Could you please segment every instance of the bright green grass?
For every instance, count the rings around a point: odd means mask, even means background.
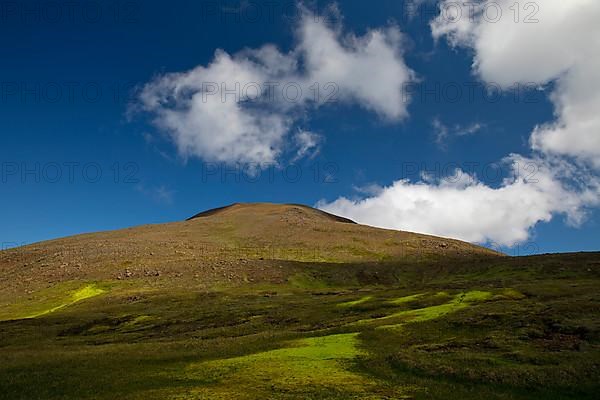
[[[317,386],[323,390],[341,388],[352,394],[364,393],[364,398],[381,398],[366,395],[374,392],[373,386],[377,385],[376,381],[348,369],[347,362],[367,353],[359,350],[358,332],[297,340],[288,344],[288,347],[244,356],[193,364],[187,369],[195,379],[200,379],[209,383],[208,387],[193,392],[201,398],[222,399],[231,398],[236,392],[239,399],[240,385],[253,390],[256,397],[256,390],[283,390],[289,392],[303,392],[306,387]],[[458,294],[449,303],[414,310],[398,312],[378,320],[401,317],[408,322],[428,321],[469,306],[472,303],[487,300],[493,295],[489,292],[471,291]],[[351,307],[371,301],[372,296],[366,296],[356,300],[337,304],[343,307]],[[389,301],[398,304],[406,303],[422,297],[426,294],[416,294]],[[232,393],[230,382],[236,382],[236,391]],[[388,328],[402,326],[398,325],[384,326]]]
[[[355,306],[360,305],[369,301],[373,299],[373,297],[371,296],[366,296],[359,299],[352,301],[345,302],[341,303],[338,304],[339,307],[351,307]]]
[[[94,285],[88,285],[71,294],[70,298],[65,299],[64,303],[46,310],[32,314],[28,315],[23,318],[36,318],[48,314],[55,312],[63,308],[67,307],[83,300],[97,296],[105,292],[105,290],[97,287]]]
[[[416,294],[394,299],[389,301],[390,304],[398,305],[410,302],[417,300],[425,295],[426,294],[422,293],[420,294]]]
[[[439,318],[447,314],[466,308],[475,303],[484,301],[490,299],[494,295],[490,292],[478,291],[469,291],[469,292],[457,294],[452,300],[444,304],[410,310],[400,311],[383,317],[360,320],[351,325],[362,325],[372,323],[378,324],[383,321],[395,320],[396,319],[402,321],[398,323],[386,325],[379,325],[377,329],[393,329],[402,327],[402,325],[408,322],[419,322],[431,320]],[[395,304],[403,304],[421,298],[425,294],[416,294],[389,301]]]
[[[50,314],[79,302],[99,295],[107,291],[94,284],[89,284],[82,288],[70,291],[60,286],[49,289],[41,298],[22,304],[12,304],[0,313],[0,321],[5,320],[31,319]]]
[[[74,306],[55,310],[56,317],[24,319],[0,322],[0,400],[195,400],[199,399],[340,400],[356,399],[471,400],[596,400],[599,387],[600,336],[598,283],[600,278],[598,256],[543,257],[512,261],[498,258],[493,265],[479,262],[407,267],[382,265],[294,265],[281,263],[287,282],[279,284],[267,281],[208,290],[174,279],[161,286],[149,285],[145,279],[95,285],[108,292],[98,300],[81,301],[94,291],[89,282],[74,281],[30,294],[8,306],[0,306],[0,313],[9,317],[33,315],[79,300]],[[355,306],[339,307],[366,297],[373,297]],[[380,329],[384,325],[402,329]]]
[[[526,296],[522,293],[516,290],[511,288],[509,288],[502,290],[496,297],[499,299],[517,300],[521,300],[525,298]]]
[[[369,377],[351,370],[351,363],[353,359],[365,354],[359,347],[358,333],[349,333],[302,339],[287,343],[289,347],[238,357],[191,364],[186,370],[186,375],[195,379],[200,379],[209,383],[206,387],[193,390],[190,394],[206,399],[285,398],[286,394],[290,396],[306,395],[312,398],[310,393],[319,393],[328,397],[353,393],[353,398],[374,399],[383,398],[375,395],[378,382]]]
[[[440,305],[422,308],[420,309],[398,312],[386,317],[381,318],[378,320],[385,320],[395,318],[402,318],[404,323],[407,322],[421,322],[436,319],[453,312],[469,307],[472,303],[484,301],[492,297],[492,293],[480,291],[471,291],[466,293],[461,293],[455,296],[450,302]],[[381,329],[402,327],[403,323],[396,324],[380,326]]]

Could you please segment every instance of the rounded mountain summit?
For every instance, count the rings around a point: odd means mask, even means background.
[[[15,249],[0,252],[0,272],[3,289],[25,285],[29,288],[69,280],[121,280],[139,278],[151,280],[172,279],[192,279],[209,282],[238,280],[258,281],[276,279],[283,264],[341,264],[432,261],[448,258],[466,258],[501,255],[489,249],[461,241],[414,233],[382,229],[361,225],[347,219],[306,206],[294,204],[238,203],[202,212],[185,221],[136,227],[113,231],[78,235],[34,244]]]

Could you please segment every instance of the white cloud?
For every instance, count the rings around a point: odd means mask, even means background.
[[[442,122],[439,117],[435,117],[431,122],[435,137],[435,141],[441,149],[446,149],[448,139],[452,136],[466,136],[474,134],[478,132],[484,128],[484,125],[478,122],[474,122],[466,125],[456,124],[451,127]]]
[[[371,30],[362,37],[351,35],[342,38],[339,28],[334,30],[322,23],[309,19],[301,24],[299,31],[301,40],[299,46],[304,56],[308,73],[308,85],[318,81],[322,84],[333,82],[339,89],[338,96],[340,100],[356,102],[386,118],[394,120],[407,116],[406,106],[402,91],[404,84],[413,80],[413,73],[403,62],[401,51],[402,36],[396,26],[381,30]]]
[[[320,150],[320,146],[323,139],[320,135],[307,131],[299,130],[294,136],[294,140],[298,149],[295,155],[291,162],[294,162],[305,157],[313,158]]]
[[[468,6],[463,6],[462,17],[455,22],[441,16],[434,20],[431,25],[434,37],[439,38],[444,36],[455,45],[470,47],[475,51],[473,69],[483,81],[497,83],[506,89],[516,84],[531,84],[542,85],[552,82],[557,82],[551,97],[555,107],[556,120],[536,127],[531,137],[532,149],[543,152],[575,157],[600,167],[600,46],[600,2],[593,0],[548,0],[532,3],[525,10],[525,4],[516,3],[512,0],[481,1],[471,19]],[[493,5],[503,11],[502,17],[496,22],[482,14],[482,10]],[[453,7],[458,3],[447,0],[441,3],[441,9]],[[520,7],[519,22],[515,22],[514,3]]]
[[[474,134],[478,132],[485,127],[482,123],[475,122],[465,126],[457,125],[455,127],[455,135],[460,136],[466,136]]]
[[[370,30],[362,37],[344,33],[341,25],[327,24],[304,10],[296,31],[297,46],[288,53],[283,53],[270,43],[258,49],[247,49],[232,55],[220,50],[215,53],[214,59],[208,66],[199,66],[187,72],[166,74],[158,77],[144,87],[139,97],[142,109],[154,115],[155,124],[170,135],[183,157],[196,156],[208,161],[275,164],[284,151],[292,129],[301,115],[312,107],[322,106],[332,101],[357,104],[389,120],[398,120],[406,115],[406,101],[402,95],[402,86],[412,78],[412,73],[402,59],[401,34],[396,26]],[[297,154],[307,154],[315,137],[306,135],[291,140],[298,145]]]
[[[275,67],[269,62],[275,62],[274,58],[269,58],[270,52],[263,49],[263,54],[268,54],[259,63],[242,56],[232,57],[223,51],[217,51],[213,62],[206,67],[200,66],[188,72],[168,74],[158,78],[145,86],[140,96],[144,110],[154,113],[156,125],[168,132],[177,146],[180,153],[185,156],[198,156],[210,161],[263,163],[273,163],[278,156],[283,138],[289,129],[291,122],[284,114],[271,112],[259,107],[245,107],[243,104],[256,98],[256,93],[249,90],[243,92],[240,87],[239,93],[228,96],[223,90],[254,82],[264,82]]]
[[[563,174],[572,174],[567,165],[552,165],[546,160],[529,160],[513,154],[505,160],[511,168],[511,178],[507,179],[496,189],[477,180],[476,176],[460,171],[454,174],[452,179],[438,179],[434,182],[429,178],[416,183],[400,180],[382,189],[371,197],[359,200],[352,200],[342,197],[330,203],[322,201],[316,205],[323,210],[350,218],[358,222],[378,227],[411,231],[455,238],[471,242],[491,242],[501,245],[510,246],[528,239],[531,230],[537,223],[550,221],[555,213],[564,214],[570,223],[576,225],[583,220],[584,206],[594,201],[598,189],[597,182],[594,191],[589,189],[570,191],[560,183]],[[524,166],[537,166],[533,171]]]

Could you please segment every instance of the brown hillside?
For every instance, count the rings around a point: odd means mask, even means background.
[[[74,236],[35,244],[16,249],[0,252],[0,289],[4,294],[30,292],[56,283],[73,280],[125,280],[138,278],[159,282],[165,279],[180,279],[182,283],[193,281],[199,284],[236,281],[258,281],[283,279],[280,270],[281,261],[336,263],[374,262],[404,260],[414,261],[438,259],[448,257],[492,256],[499,254],[488,249],[459,241],[412,233],[380,229],[357,224],[349,220],[302,205],[237,204],[201,213],[186,221]]]

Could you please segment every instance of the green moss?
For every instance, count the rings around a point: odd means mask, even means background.
[[[417,294],[406,296],[400,298],[394,299],[389,301],[390,304],[398,305],[414,301],[425,295],[424,293],[422,294]]]
[[[449,313],[455,312],[469,306],[473,303],[484,301],[492,298],[492,293],[481,291],[469,291],[469,292],[457,294],[452,300],[444,304],[427,307],[411,310],[400,311],[383,317],[357,321],[354,325],[362,325],[372,323],[380,324],[383,321],[398,319],[402,322],[395,324],[377,326],[381,329],[399,328],[406,323],[419,322],[431,320],[439,318]],[[390,301],[397,305],[416,300],[424,294],[417,294],[397,299]]]
[[[359,299],[352,301],[345,302],[341,303],[338,304],[339,307],[351,307],[355,306],[360,305],[369,301],[373,299],[373,297],[371,296],[366,296]]]
[[[348,362],[362,354],[358,347],[358,333],[352,333],[310,338],[289,342],[289,347],[238,357],[192,364],[186,369],[186,375],[207,382],[207,387],[197,390],[197,395],[213,399],[238,398],[256,398],[262,394],[268,397],[278,392],[293,393],[309,393],[314,389],[335,391],[340,389],[354,393],[365,393],[367,389],[373,386],[373,380],[348,369]],[[235,389],[230,382],[235,382]]]
[[[493,297],[499,300],[521,300],[525,298],[526,296],[520,292],[516,290],[511,288],[508,288],[503,290],[497,295]]]
[[[72,294],[71,299],[71,304],[88,298],[94,297],[101,294],[105,292],[105,290],[98,287],[94,285],[88,285]]]
[[[97,296],[105,292],[105,290],[97,287],[94,285],[88,285],[76,291],[71,294],[70,298],[67,298],[64,303],[54,307],[24,317],[25,319],[30,318],[36,318],[48,314],[55,312],[61,309],[86,299]]]
[[[137,328],[141,325],[147,324],[152,322],[155,319],[153,317],[146,315],[140,315],[129,321],[123,324],[123,328],[126,329]]]
[[[450,302],[440,305],[413,310],[399,312],[383,318],[381,319],[401,318],[405,320],[405,322],[421,322],[439,318],[449,313],[455,312],[471,305],[471,303],[484,301],[492,297],[492,293],[480,291],[472,291],[465,293],[461,293],[455,296]],[[397,328],[399,325],[393,325],[391,326],[383,326],[380,328]]]
[[[95,291],[85,290],[92,282],[74,281],[11,300],[0,312],[12,318],[54,310],[58,316],[0,323],[0,400],[33,400],[95,399],[99,400],[270,399],[276,400],[418,399],[507,400],[546,399],[550,400],[597,399],[600,344],[598,309],[598,255],[583,263],[580,259],[536,257],[513,261],[509,258],[489,262],[449,261],[434,265],[292,264],[279,263],[285,276],[301,273],[292,279],[297,286],[311,287],[327,286],[327,290],[308,290],[268,281],[216,290],[209,281],[202,285],[187,279],[172,279],[166,271],[157,279],[129,279],[111,283],[110,289],[99,282],[95,287],[109,291],[99,300],[81,300]],[[581,274],[579,279],[556,279],[562,267]],[[54,309],[75,300],[80,302],[70,308]],[[339,305],[363,300],[352,309]],[[369,290],[348,294],[357,287]],[[523,273],[532,270],[529,281]],[[249,265],[243,272],[252,275]]]
[[[463,303],[468,303],[485,301],[489,299],[493,296],[491,292],[483,291],[470,291],[466,293],[459,299]],[[458,297],[462,295],[457,296]],[[456,297],[455,300],[456,302]]]
[[[94,284],[89,284],[80,289],[70,290],[67,288],[72,285],[56,286],[45,291],[37,295],[29,302],[12,304],[7,307],[0,314],[0,320],[12,320],[36,318],[42,316],[53,313],[83,300],[97,296],[107,291]]]

